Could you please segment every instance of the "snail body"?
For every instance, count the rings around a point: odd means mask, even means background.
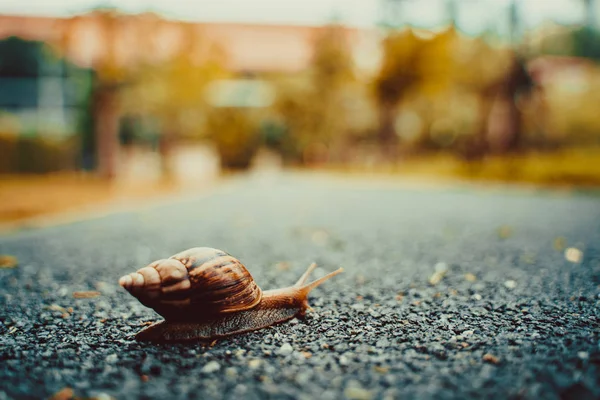
[[[136,339],[142,341],[175,341],[196,339],[210,340],[261,329],[304,315],[309,306],[308,295],[310,291],[332,277],[342,272],[342,267],[308,284],[306,282],[310,274],[317,265],[313,263],[293,286],[279,289],[263,291],[256,283],[244,265],[237,259],[222,250],[205,247],[198,247],[183,251],[166,259],[158,260],[134,272],[120,278],[119,284],[144,305],[154,310],[165,319],[146,328],[136,334]]]

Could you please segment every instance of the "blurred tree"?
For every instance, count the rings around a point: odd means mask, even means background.
[[[460,38],[455,27],[452,24],[449,28],[437,34],[417,35],[416,31],[411,29],[388,35],[383,42],[384,58],[381,68],[375,78],[375,88],[380,110],[380,121],[379,140],[383,153],[388,157],[396,157],[398,150],[398,134],[402,133],[396,131],[396,123],[397,109],[410,94],[416,91],[421,95],[432,99],[439,94],[449,91],[456,77],[456,64],[457,48]]]
[[[346,32],[342,26],[334,25],[330,25],[320,31],[316,38],[311,67],[312,71],[313,79],[317,91],[321,94],[334,92],[349,83],[353,82],[355,78],[353,61],[346,37]]]
[[[467,91],[475,94],[477,99],[477,108],[478,122],[476,123],[474,135],[464,136],[459,143],[459,154],[467,160],[481,159],[489,151],[489,140],[488,136],[490,117],[493,107],[497,100],[499,91],[505,83],[506,73],[509,69],[511,57],[509,49],[494,48],[482,37],[461,40],[456,50],[455,67],[453,76],[456,84],[461,90]]]
[[[520,58],[510,49],[493,48],[482,38],[471,39],[460,35],[452,24],[448,29],[438,33],[424,32],[413,30],[390,34],[384,42],[384,60],[375,84],[380,105],[381,121],[379,138],[382,149],[390,158],[397,154],[398,136],[404,137],[403,132],[396,131],[406,125],[402,121],[414,128],[413,118],[418,118],[421,132],[425,135],[411,141],[413,149],[447,146],[459,138],[457,143],[466,159],[479,158],[491,149],[490,126],[502,126],[500,137],[496,139],[498,149],[511,152],[518,147],[521,135],[521,112],[517,104],[519,96],[528,92],[531,81]],[[475,93],[476,97],[469,107],[475,107],[479,122],[474,125],[474,135],[465,135],[462,131],[468,129],[464,122],[471,119],[472,111],[463,111],[464,105],[442,103],[451,99],[469,99],[468,93]],[[413,110],[406,114],[400,114],[401,120],[397,120],[397,112],[404,106]],[[409,114],[417,110],[419,115],[414,117]],[[503,109],[500,113],[491,113]]]
[[[312,62],[312,83],[314,90],[313,104],[320,109],[315,111],[320,114],[315,131],[317,145],[324,144],[328,149],[328,157],[333,161],[342,157],[341,152],[343,148],[347,133],[346,114],[346,95],[348,87],[356,81],[352,56],[346,37],[346,32],[343,27],[336,25],[331,25],[320,31],[316,40]]]
[[[458,64],[457,60],[458,52],[462,39],[454,26],[450,26],[449,28],[437,34],[428,40],[422,40],[414,66],[416,68],[419,79],[415,82],[421,92],[431,95],[436,95],[440,93],[445,92],[453,86],[456,80]]]
[[[412,30],[408,29],[401,32],[390,33],[383,41],[383,60],[380,68],[374,80],[375,93],[379,104],[380,116],[380,124],[378,138],[383,154],[389,157],[394,157],[397,153],[397,146],[398,140],[395,128],[396,107],[411,88],[415,87],[424,78],[420,69],[420,57],[424,47],[424,40],[415,35]]]
[[[524,59],[516,53],[510,55],[508,67],[500,79],[493,83],[494,87],[495,103],[503,105],[506,111],[501,116],[504,127],[500,136],[497,140],[496,150],[501,153],[513,152],[518,150],[522,140],[523,128],[523,121],[522,110],[519,106],[519,102],[529,95],[533,87],[533,81],[526,68]]]
[[[215,145],[220,157],[221,167],[226,170],[238,170],[248,168],[261,145],[261,124],[269,114],[268,106],[272,101],[272,87],[261,79],[249,74],[243,74],[239,78],[217,81],[211,85],[207,93],[211,104],[207,110],[206,119],[207,136]]]
[[[591,30],[596,30],[597,19],[596,0],[582,0],[584,4],[584,16],[585,20],[584,23],[587,28]]]
[[[551,33],[537,40],[535,44],[530,43],[532,55],[546,55],[589,58],[599,62],[600,58],[600,31],[587,25],[576,27],[561,27],[556,29]]]
[[[134,70],[135,78],[128,88],[124,89],[121,98],[126,112],[151,116],[159,121],[161,128],[158,147],[161,158],[164,179],[170,179],[172,172],[172,157],[175,144],[183,138],[197,139],[205,132],[204,117],[209,107],[204,95],[209,82],[229,76],[223,66],[224,60],[221,50],[202,40],[201,36],[193,24],[180,24],[177,28],[181,38],[178,49],[164,61],[140,64]],[[148,37],[139,37],[138,42],[151,46]]]
[[[572,47],[572,55],[576,56],[589,58],[600,62],[600,31],[596,30],[593,28],[586,26],[574,30],[571,35]]]
[[[285,161],[302,162],[311,159],[316,149],[322,154],[319,158],[326,158],[332,161],[344,158],[344,147],[347,140],[348,128],[347,120],[348,104],[348,94],[351,87],[357,83],[353,60],[347,37],[347,32],[343,27],[332,24],[318,31],[314,44],[311,66],[306,74],[288,79],[274,79],[278,93],[274,108],[275,112],[281,119],[278,130],[283,136],[277,143]]]
[[[194,24],[189,23],[166,21],[154,14],[128,15],[121,14],[115,10],[102,8],[67,20],[59,46],[65,53],[73,53],[83,32],[92,35],[98,46],[91,60],[96,75],[93,102],[98,171],[103,177],[114,178],[116,174],[120,126],[123,114],[142,116],[142,126],[147,126],[148,121],[157,121],[160,126],[158,133],[158,145],[164,177],[168,179],[172,174],[171,159],[175,142],[182,137],[198,137],[203,130],[202,119],[207,106],[203,96],[206,85],[212,80],[226,75],[222,66],[222,55],[220,50],[201,40]],[[163,33],[178,35],[177,47],[166,50],[160,46]],[[127,38],[136,48],[124,51],[123,44]]]
[[[122,15],[113,9],[99,9],[87,14],[73,17],[64,21],[61,38],[54,45],[68,57],[72,56],[77,45],[81,34],[86,25],[92,23],[97,30],[95,38],[101,48],[100,55],[94,59],[92,67],[95,72],[95,79],[92,97],[92,106],[96,153],[97,151],[96,164],[99,175],[107,179],[112,179],[116,177],[118,156],[119,107],[117,99],[118,90],[124,83],[127,77],[127,72],[121,63],[117,61],[116,50],[117,43],[120,39],[119,25]]]
[[[258,110],[234,107],[213,107],[208,110],[206,126],[208,130],[208,134],[218,151],[220,158],[221,167],[225,170],[243,170],[249,168],[254,157],[260,145],[260,138],[259,131],[262,118],[262,111]]]
[[[316,124],[318,123],[319,111],[312,102],[314,98],[310,80],[305,75],[294,80],[290,78],[274,77],[273,82],[276,88],[277,94],[273,108],[276,120],[280,121],[279,138],[269,138],[266,144],[280,152],[285,163],[301,163],[303,150],[308,146],[315,136]]]

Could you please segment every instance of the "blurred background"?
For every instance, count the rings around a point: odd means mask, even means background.
[[[600,185],[600,0],[313,0],[301,2],[263,0],[243,1],[124,0],[99,3],[94,0],[39,0],[27,3],[0,3],[0,172],[1,220],[15,220],[55,209],[134,192],[140,196],[183,185],[208,184],[225,173],[245,171],[260,167],[383,173],[398,175],[590,186]]]

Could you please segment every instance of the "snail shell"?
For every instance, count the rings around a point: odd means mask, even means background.
[[[249,309],[258,304],[262,297],[262,291],[244,265],[238,260],[222,250],[205,247],[199,247],[186,250],[163,260],[158,260],[143,268],[120,279],[121,285],[130,289],[130,293],[143,304],[154,309],[166,318],[191,320],[210,314],[214,315]],[[192,310],[191,315],[187,310]]]

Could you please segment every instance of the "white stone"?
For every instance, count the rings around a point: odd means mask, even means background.
[[[218,362],[214,361],[209,361],[201,370],[201,372],[206,373],[212,373],[217,371],[220,369],[220,365]]]

